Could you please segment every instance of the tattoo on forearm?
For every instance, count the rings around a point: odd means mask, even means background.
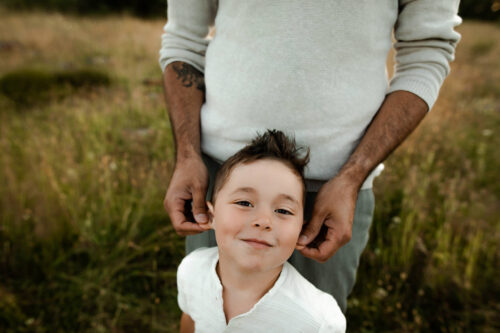
[[[204,77],[202,73],[192,66],[185,63],[180,62],[178,63],[173,63],[173,68],[177,75],[177,79],[182,79],[182,85],[187,88],[194,86],[200,91],[205,92],[205,86]]]

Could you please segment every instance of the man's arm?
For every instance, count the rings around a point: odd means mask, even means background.
[[[182,62],[173,62],[166,67],[164,75],[164,84],[165,98],[168,110],[176,148],[176,162],[174,171],[165,197],[164,204],[175,230],[182,235],[194,234],[204,231],[196,222],[204,223],[208,221],[206,215],[205,196],[208,183],[208,174],[205,166],[201,158],[200,141],[200,110],[204,100],[205,90],[203,74],[190,65]],[[196,221],[189,220],[185,208],[192,199],[192,212]]]
[[[356,185],[359,189],[364,181],[372,170],[389,156],[407,137],[417,126],[428,112],[428,106],[421,98],[411,92],[403,91],[397,91],[387,95],[380,109],[374,118],[358,146],[345,164],[338,173],[338,177],[349,179],[349,182]]]
[[[351,237],[352,225],[358,192],[369,173],[393,151],[417,126],[426,114],[428,110],[427,104],[421,99],[412,93],[404,91],[397,91],[388,95],[375,117],[372,121],[361,141],[353,153],[337,175],[323,186],[317,196],[312,217],[302,235],[299,244],[306,245],[318,235],[323,224],[327,227],[325,239],[317,248],[311,247],[300,247],[303,255],[321,262],[328,260],[339,248],[347,243]]]
[[[391,80],[388,94],[357,147],[339,173],[322,187],[317,196],[313,211],[313,216],[303,232],[298,247],[304,255],[322,262],[330,258],[339,248],[350,240],[355,206],[358,192],[364,180],[373,168],[387,157],[414,129],[432,106],[437,98],[440,86],[449,72],[449,62],[453,60],[455,47],[461,36],[453,29],[462,21],[457,15],[459,0],[438,1],[432,0],[399,0],[398,19],[394,28],[396,59],[395,74]],[[318,247],[307,246],[319,233],[322,228],[326,235],[321,234]]]
[[[200,144],[200,110],[205,98],[204,71],[205,53],[209,43],[207,37],[209,26],[213,25],[217,7],[217,0],[169,0],[168,7],[168,20],[162,36],[162,46],[160,52],[160,64],[164,72],[164,87],[166,100],[176,147],[176,165],[164,201],[165,208],[177,233],[184,235],[199,233],[204,230],[196,222],[202,223],[207,221],[206,214],[205,197],[208,180],[208,174],[205,166],[201,159]],[[191,201],[193,219],[191,215]]]

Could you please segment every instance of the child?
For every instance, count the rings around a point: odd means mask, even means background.
[[[218,247],[197,249],[182,260],[177,272],[178,302],[183,314],[181,320],[181,332],[288,332],[344,332],[346,325],[345,318],[333,297],[319,290],[298,273],[287,261],[294,251],[303,223],[303,208],[305,197],[305,187],[303,173],[309,154],[302,158],[294,142],[278,131],[268,131],[226,161],[217,174],[211,203],[207,202],[209,210],[209,222],[205,227],[214,229]]]

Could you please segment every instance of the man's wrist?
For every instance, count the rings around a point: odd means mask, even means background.
[[[344,179],[347,183],[360,188],[373,169],[380,163],[411,133],[428,111],[428,107],[425,101],[413,93],[405,91],[395,91],[387,96],[377,114],[372,121],[358,146],[345,164],[336,176]]]
[[[183,145],[182,149],[177,149],[176,152],[176,164],[181,164],[186,161],[191,160],[194,158],[197,159],[201,159],[201,152],[200,148],[197,148],[193,146],[189,146]]]
[[[361,188],[364,182],[373,168],[367,165],[366,161],[359,161],[351,159],[346,162],[346,163],[341,169],[336,176],[336,178],[342,179],[345,184],[354,188],[358,190]]]

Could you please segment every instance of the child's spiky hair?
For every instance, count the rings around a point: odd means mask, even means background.
[[[212,198],[212,201],[215,202],[216,195],[226,182],[235,166],[242,164],[250,163],[258,160],[269,159],[280,161],[290,168],[302,181],[304,193],[305,192],[304,169],[308,162],[310,153],[309,149],[305,149],[305,155],[301,158],[302,147],[297,147],[295,140],[286,136],[284,133],[278,130],[268,130],[263,134],[258,136],[248,145],[243,148],[223,163],[216,176]]]

